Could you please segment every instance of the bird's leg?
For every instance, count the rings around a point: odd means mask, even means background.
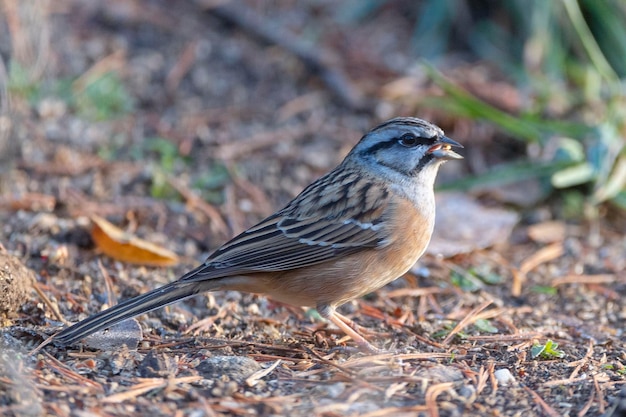
[[[371,335],[376,335],[377,333],[376,332],[369,329],[358,324],[347,317],[335,311],[334,314],[341,320],[355,331],[359,333],[367,333]]]
[[[354,341],[361,350],[371,353],[379,353],[382,351],[367,341],[364,337],[360,335],[356,329],[357,325],[347,318],[336,312],[334,308],[328,305],[321,305],[316,307],[321,316],[332,322]]]

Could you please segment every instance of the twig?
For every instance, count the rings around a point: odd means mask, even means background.
[[[203,409],[205,413],[208,417],[218,417],[217,413],[215,412],[207,400],[204,396],[199,396],[198,398],[203,407]]]
[[[493,303],[489,300],[484,302],[480,305],[471,311],[466,317],[461,320],[442,342],[442,345],[448,345],[450,341],[455,335],[472,322],[477,318],[476,316],[483,310]]]
[[[526,259],[521,263],[519,270],[513,269],[513,282],[511,290],[511,294],[516,297],[520,296],[522,291],[522,287],[526,280],[526,277],[529,272],[540,265],[555,259],[563,255],[564,251],[562,242],[557,242],[542,248]]]
[[[498,387],[498,382],[495,376],[494,369],[495,371],[495,364],[493,361],[489,360],[487,366],[487,370],[492,389],[492,394],[495,395],[497,391]]]
[[[212,231],[224,235],[228,235],[229,231],[219,211],[203,200],[192,190],[171,176],[167,176],[167,182],[181,194],[185,199],[187,204],[190,209],[196,209],[204,214],[209,218]]]
[[[358,414],[362,417],[382,417],[394,415],[419,415],[416,413],[427,411],[429,410],[428,406],[422,405],[414,405],[416,406],[397,407],[393,407],[383,408],[363,414]]]
[[[54,305],[41,289],[37,283],[33,281],[32,285],[38,295],[41,299],[50,309],[57,320],[67,325],[71,324],[62,316],[62,315],[59,311],[56,305]]]
[[[402,354],[388,353],[348,359],[342,366],[345,369],[357,367],[364,365],[370,365],[378,361],[385,361],[392,360],[397,361],[420,360],[424,360],[428,361],[436,359],[450,359],[455,355],[448,353],[424,352],[422,353],[414,353]],[[456,355],[457,359],[458,355]]]
[[[323,357],[312,349],[306,346],[302,346],[303,350],[309,354],[313,356],[323,363],[327,365],[335,368],[349,377],[352,378],[355,376],[353,372],[349,370],[344,366],[331,361]]]
[[[569,378],[571,379],[575,378],[580,370],[588,361],[591,357],[593,353],[593,351],[594,343],[592,339],[589,339],[589,344],[588,349],[585,355],[582,359],[572,362],[569,363],[568,366],[574,366],[576,367],[572,373],[571,373]]]
[[[542,384],[543,387],[549,387],[547,388],[557,387],[576,384],[579,383],[584,382],[589,380],[590,379],[586,376],[581,376],[583,377],[561,379],[548,381]]]
[[[103,276],[107,293],[107,301],[109,306],[116,304],[116,297],[113,290],[113,284],[110,276],[108,272],[102,263],[100,257],[97,261],[98,267]]]
[[[552,286],[556,287],[557,286],[565,284],[608,284],[617,282],[619,279],[617,275],[611,274],[600,274],[596,275],[569,275],[552,280]]]
[[[198,41],[197,40],[193,40],[187,44],[187,45],[183,51],[179,56],[175,64],[166,76],[165,84],[166,90],[169,94],[173,94],[178,87],[181,81],[192,67],[196,59],[196,49]]]
[[[197,382],[203,378],[200,376],[189,376],[171,379],[153,378],[145,379],[125,391],[111,395],[102,399],[102,403],[120,403],[126,400],[135,398],[150,391],[158,389],[162,389],[175,384]]]
[[[476,385],[476,395],[478,396],[483,391],[487,384],[487,380],[489,379],[490,375],[490,370],[487,369],[483,366],[482,365],[479,371],[477,380]]]
[[[99,383],[91,380],[83,376],[72,370],[66,365],[61,362],[46,352],[44,354],[47,358],[47,365],[61,375],[71,380],[76,382],[80,385],[90,387],[97,390],[99,392],[104,392],[103,386]]]
[[[261,379],[273,372],[276,367],[281,364],[281,360],[279,359],[267,368],[261,370],[254,373],[249,377],[245,381],[246,385],[250,387],[254,387],[258,382]]]
[[[439,417],[438,409],[436,401],[437,396],[441,393],[448,390],[454,386],[454,383],[450,382],[442,383],[431,386],[428,388],[425,394],[425,400],[427,408],[431,417]]]
[[[542,397],[533,390],[525,386],[523,388],[530,394],[533,399],[544,411],[546,416],[553,417],[558,417],[561,415],[542,399]]]
[[[600,386],[598,380],[598,375],[592,375],[596,395],[598,399],[599,413],[604,414],[605,409],[606,405],[605,402],[605,398],[603,390]]]
[[[592,405],[595,399],[595,392],[592,392],[589,399],[583,408],[579,411],[577,415],[578,417],[582,417],[585,416]],[[606,415],[610,415],[612,414],[608,414]]]
[[[465,339],[469,341],[494,342],[503,343],[517,341],[527,341],[543,337],[543,334],[538,332],[531,332],[527,333],[523,333],[510,335],[490,335],[468,336]]]
[[[322,49],[314,49],[291,32],[277,26],[276,21],[268,22],[257,15],[250,12],[247,8],[239,7],[230,4],[215,6],[211,4],[204,7],[211,14],[220,19],[238,27],[255,37],[270,44],[276,45],[294,55],[303,62],[310,72],[320,77],[330,91],[344,104],[355,110],[365,111],[369,108],[359,91],[355,88],[344,74],[332,64],[329,52]]]

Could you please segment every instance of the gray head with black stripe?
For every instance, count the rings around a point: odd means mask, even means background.
[[[437,126],[421,119],[409,117],[399,117],[390,120],[374,128],[362,138],[346,158],[346,162],[366,164],[369,169],[374,169],[383,173],[394,173],[409,177],[416,177],[420,172],[432,170],[434,175],[438,166],[444,161],[464,158],[451,149],[451,147],[463,147],[458,143],[446,137],[441,129]]]

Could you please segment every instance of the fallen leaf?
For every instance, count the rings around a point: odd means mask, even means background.
[[[179,261],[178,256],[173,252],[144,240],[125,232],[99,216],[93,215],[91,219],[93,223],[93,227],[91,233],[92,238],[100,250],[107,255],[117,260],[130,263],[152,266],[169,266],[176,265]]]
[[[564,248],[562,242],[556,242],[540,249],[524,260],[521,264],[519,269],[513,269],[513,280],[511,290],[511,294],[517,298],[521,295],[523,285],[526,281],[528,273],[537,267],[558,258],[564,254]]]
[[[507,240],[513,228],[517,224],[519,217],[517,213],[499,208],[490,208],[483,206],[467,195],[460,193],[438,193],[436,199],[437,209],[435,229],[427,253],[434,255],[440,255],[448,257],[489,247]]]

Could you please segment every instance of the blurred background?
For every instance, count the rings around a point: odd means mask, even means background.
[[[11,254],[11,263],[0,258],[0,365],[0,415],[68,415],[80,408],[94,415],[127,415],[133,406],[143,415],[197,415],[386,415],[410,415],[439,407],[443,415],[509,415],[512,409],[530,415],[603,415],[624,385],[626,292],[626,2],[622,0],[188,0],[0,0],[0,255]],[[375,293],[342,306],[342,312],[376,332],[375,342],[408,355],[374,362],[332,348],[344,342],[316,315],[247,293],[210,293],[141,317],[146,331],[135,336],[139,351],[98,352],[49,347],[35,356],[27,353],[64,322],[72,321],[175,279],[228,239],[278,209],[315,179],[334,167],[368,129],[394,116],[416,116],[434,122],[463,146],[464,160],[445,163],[438,178],[436,235],[427,253],[408,275]],[[257,378],[250,383],[224,382],[229,371],[218,366],[206,375],[197,364],[220,353],[229,360],[248,359]],[[170,380],[144,396],[145,388],[103,405],[102,396],[141,385],[135,376],[167,378],[192,374],[196,385]],[[522,381],[499,391],[495,366],[510,372],[501,384]],[[141,259],[129,257],[127,242],[144,251]],[[267,379],[256,362],[274,363]],[[160,373],[143,371],[158,368],[153,353],[163,359]],[[152,395],[167,384],[166,395]]]
[[[62,164],[64,169],[80,169],[82,154],[97,155],[101,161],[141,162],[142,182],[152,197],[176,196],[165,176],[191,175],[190,186],[211,203],[224,203],[224,183],[240,172],[253,184],[263,184],[272,202],[283,202],[311,179],[335,165],[362,133],[380,121],[398,115],[416,115],[441,125],[447,134],[466,145],[466,166],[448,164],[441,183],[447,188],[466,190],[524,209],[546,203],[555,216],[575,219],[626,206],[625,104],[626,46],[626,5],[623,1],[459,0],[407,1],[396,0],[306,1],[177,1],[139,0],[89,1],[3,0],[0,24],[0,96],[3,111],[0,126],[5,193],[37,192],[32,183],[5,179],[8,166],[20,160],[27,164]],[[116,186],[132,188],[130,173]]]

